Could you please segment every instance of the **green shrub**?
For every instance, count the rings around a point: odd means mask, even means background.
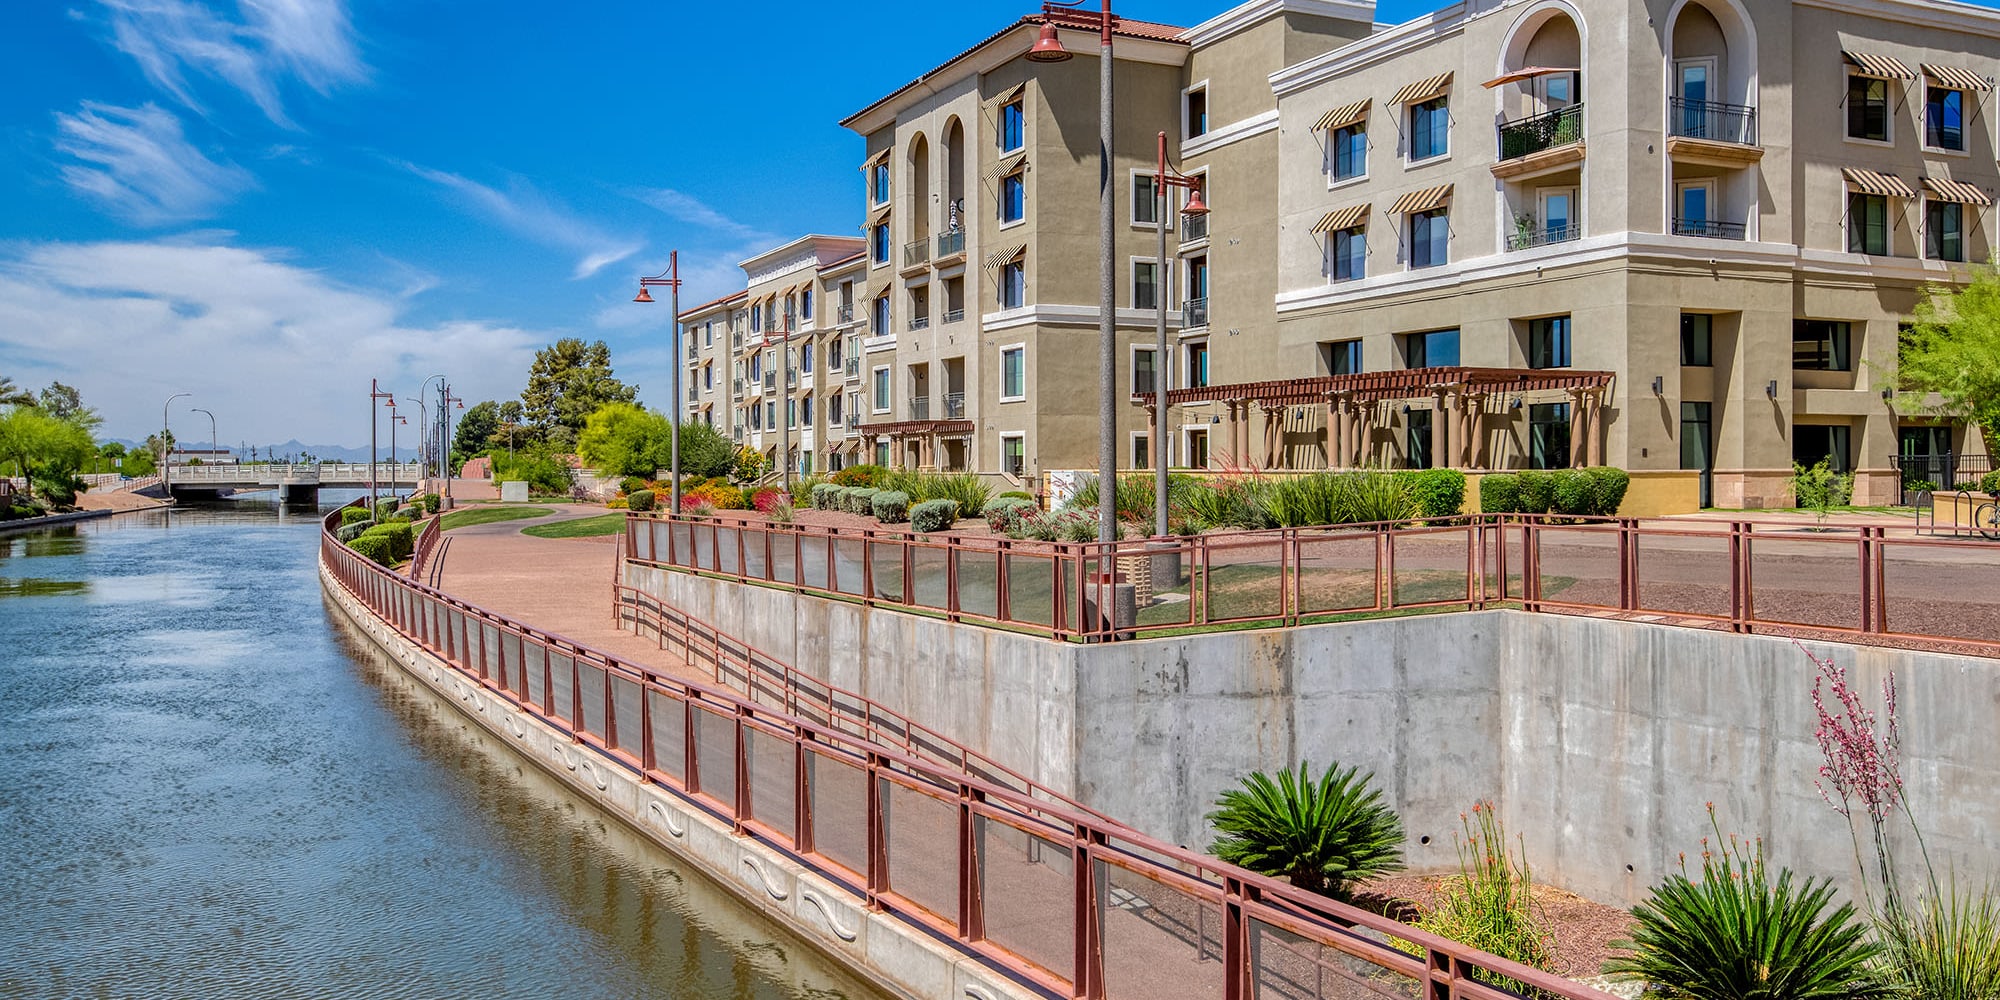
[[[1399,523],[1412,519],[1416,512],[1408,494],[1392,474],[1377,472],[1353,472],[1343,474],[1343,500],[1342,523],[1364,524],[1371,523]]]
[[[1332,765],[1315,781],[1305,761],[1295,770],[1279,770],[1275,780],[1261,771],[1250,774],[1241,787],[1224,792],[1207,819],[1219,835],[1210,851],[1220,859],[1272,877],[1285,877],[1302,889],[1344,900],[1351,884],[1401,869],[1404,834],[1400,819],[1382,800],[1380,791],[1371,787],[1373,776]]]
[[[794,522],[796,514],[796,510],[790,502],[779,502],[770,505],[766,512],[769,520],[775,524],[790,524]]]
[[[626,476],[620,480],[619,487],[620,491],[628,495],[647,488],[647,480],[637,476]]]
[[[1033,495],[1027,492],[1018,490],[1010,490],[1002,492],[997,495],[996,499],[1018,499],[1031,501],[1034,499]]]
[[[441,509],[441,499],[440,495],[433,493],[426,493],[421,498],[424,509],[427,514],[434,515]]]
[[[1984,474],[1979,481],[1979,490],[2000,497],[2000,469]]]
[[[917,503],[908,510],[913,530],[925,533],[943,531],[952,527],[957,520],[960,508],[958,501],[950,499],[934,499]]]
[[[350,543],[371,527],[371,523],[363,521],[339,526],[335,532],[337,540],[343,543]]]
[[[1509,473],[1494,473],[1482,477],[1480,481],[1480,510],[1486,513],[1510,513],[1519,512],[1522,506],[1519,476]]]
[[[1830,881],[1806,879],[1799,885],[1788,868],[1769,878],[1760,841],[1748,844],[1735,837],[1723,838],[1717,827],[1717,840],[1703,851],[1701,882],[1691,881],[1683,870],[1652,889],[1649,899],[1633,908],[1633,939],[1616,945],[1627,953],[1608,961],[1605,971],[1627,979],[1642,980],[1664,995],[1697,998],[1756,998],[1772,1000],[1864,1000],[1885,995],[1885,986],[1871,973],[1870,965],[1881,949],[1867,940],[1867,927],[1849,902],[1829,910],[1835,893]]]
[[[1914,904],[1894,907],[1877,921],[1877,931],[1885,950],[1883,976],[1896,995],[1913,1000],[1989,1000],[2000,995],[2000,899],[1988,892],[1962,892],[1954,879],[1947,888],[1933,884],[1933,892]]]
[[[1464,505],[1466,489],[1466,478],[1462,472],[1452,469],[1429,469],[1425,470],[1407,470],[1396,473],[1395,477],[1414,509],[1415,516],[1428,520],[1438,520],[1454,517],[1460,514]]]
[[[1227,528],[1258,529],[1275,527],[1277,523],[1269,511],[1270,481],[1252,476],[1224,476],[1196,482],[1176,503],[1184,519],[1200,530]]]
[[[1936,492],[1938,488],[1935,482],[1925,479],[1908,479],[1903,482],[1902,487],[1903,491],[1912,493],[1931,492]]]
[[[1493,804],[1484,802],[1474,805],[1470,816],[1462,815],[1463,837],[1457,840],[1460,876],[1445,883],[1437,901],[1414,922],[1418,928],[1537,969],[1549,970],[1555,956],[1551,926],[1532,897],[1532,884],[1524,846],[1517,865]],[[1531,997],[1523,983],[1479,971],[1473,975],[1485,983]]]
[[[1853,481],[1852,473],[1834,473],[1826,459],[1821,459],[1815,466],[1808,468],[1795,462],[1793,475],[1788,483],[1793,493],[1795,507],[1814,511],[1822,524],[1831,508],[1847,504],[1851,500]]]
[[[376,520],[386,520],[401,507],[401,500],[392,497],[378,500],[375,507]]]
[[[393,565],[396,560],[391,556],[390,542],[387,537],[371,533],[364,533],[349,543],[350,547],[358,554],[379,564],[387,566]]]
[[[1593,492],[1590,477],[1580,469],[1562,469],[1551,472],[1553,501],[1551,512],[1572,516],[1579,516],[1591,513],[1593,508]]]
[[[548,496],[567,496],[572,488],[574,477],[573,469],[563,460],[548,452],[538,449],[520,451],[510,457],[503,454],[491,455],[494,484],[514,481],[528,482],[531,493]]]
[[[1094,508],[1086,509],[1067,507],[1056,516],[1055,532],[1061,540],[1074,543],[1086,543],[1098,541],[1099,536],[1099,511]],[[1122,537],[1122,529],[1117,533]]]
[[[990,501],[980,509],[980,516],[984,518],[992,531],[1004,533],[1012,533],[1020,518],[1039,510],[1031,499],[1023,497],[1010,497],[1003,495]]]
[[[859,487],[874,487],[886,470],[881,466],[870,464],[858,464],[835,472],[829,477],[829,481],[837,485]]]
[[[384,538],[387,542],[389,554],[392,561],[400,561],[410,556],[414,548],[414,533],[409,522],[384,522],[376,525],[365,531],[361,537],[372,535]]]
[[[900,491],[886,490],[874,492],[870,499],[871,511],[878,521],[884,524],[904,523],[909,520],[910,496]]]
[[[1554,482],[1549,470],[1525,470],[1518,473],[1519,495],[1519,513],[1534,514],[1547,514],[1554,508]]]
[[[652,490],[642,488],[628,492],[626,499],[628,509],[635,512],[646,512],[653,511],[656,507],[656,495]]]
[[[1351,489],[1343,474],[1318,472],[1276,480],[1272,485],[1268,499],[1268,511],[1278,527],[1296,527],[1342,523],[1348,511],[1347,495]]]
[[[850,513],[865,515],[872,515],[872,498],[880,491],[870,487],[858,486],[850,488],[844,499],[845,510]]]
[[[1625,470],[1609,467],[1595,467],[1585,470],[1591,481],[1592,505],[1591,513],[1601,516],[1616,516],[1629,487],[1630,477]]]
[[[812,486],[808,495],[808,503],[811,508],[821,510],[835,509],[839,492],[844,488],[826,481]]]
[[[362,522],[370,522],[374,520],[372,512],[365,507],[356,506],[344,508],[341,512],[341,525],[344,526]]]

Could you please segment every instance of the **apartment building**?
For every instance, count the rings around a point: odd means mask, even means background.
[[[857,315],[866,277],[862,239],[810,234],[741,262],[746,288],[682,312],[688,419],[709,424],[736,442],[764,454],[775,469],[788,465],[796,475],[836,469],[864,459],[865,441],[852,431],[861,394],[861,373],[856,359],[865,315]]]
[[[1046,470],[1093,467],[1097,457],[1099,277],[1098,33],[1090,19],[1052,11],[1024,17],[842,122],[866,140],[864,162],[867,322],[861,344],[865,396],[859,432],[872,440],[871,458],[894,466],[978,471],[1025,483]],[[1269,0],[1246,4],[1191,29],[1125,19],[1114,29],[1116,322],[1120,388],[1150,392],[1154,371],[1176,371],[1181,385],[1250,376],[1262,366],[1247,345],[1276,339],[1278,108],[1268,74],[1369,35],[1373,7],[1344,0]],[[1174,168],[1202,178],[1209,217],[1182,218],[1183,190],[1162,211],[1153,190],[1158,134],[1165,132]],[[1121,398],[1118,430],[1125,461],[1149,463],[1152,434],[1146,407]],[[1050,64],[1025,57],[1046,25],[1074,58]],[[1156,309],[1165,302],[1174,358],[1154,359]],[[1209,462],[1205,441],[1198,433],[1175,445],[1179,464]],[[1168,261],[1158,259],[1161,225],[1169,228]]]
[[[1953,420],[1900,417],[1888,399],[1900,325],[1927,284],[1963,281],[1967,264],[1991,257],[1996,172],[1994,74],[2000,61],[2000,11],[1935,0],[1489,0],[1459,4],[1286,67],[1268,78],[1279,108],[1276,335],[1245,352],[1262,363],[1241,385],[1210,391],[1242,421],[1253,404],[1276,434],[1260,456],[1281,463],[1548,467],[1598,460],[1632,469],[1700,469],[1715,505],[1756,507],[1779,501],[1793,460],[1855,470],[1859,502],[1891,501],[1900,486],[1892,456],[1983,452],[1977,431]]]

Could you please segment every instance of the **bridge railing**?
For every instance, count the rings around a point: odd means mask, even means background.
[[[2000,655],[2000,543],[1890,535],[1883,528],[1808,530],[1799,526],[1477,515],[1421,524],[1380,524],[1217,533],[1186,537],[1078,544],[775,523],[746,517],[661,515],[629,517],[625,542],[631,562],[1073,641],[1109,641],[1191,629],[1308,624],[1353,616],[1430,609],[1476,610],[1491,607],[1615,616],[1740,632],[1812,635],[1873,644],[1933,647],[1942,642],[1979,655]]]
[[[365,463],[343,463],[249,464],[215,463],[202,465],[174,466],[168,471],[174,485],[237,484],[276,484],[288,481],[318,483],[367,484],[371,468]],[[427,473],[420,463],[384,463],[375,466],[374,479],[381,485],[414,483]]]
[[[660,673],[449,597],[361,558],[333,537],[331,516],[321,538],[321,562],[340,586],[403,636],[449,664],[462,678],[564,733],[582,748],[837,883],[858,902],[938,934],[988,965],[1064,997],[1344,997],[1364,990],[1395,996],[1496,1000],[1516,996],[1477,979],[1506,976],[1545,996],[1595,1000],[1585,987],[1150,838],[1033,786],[1023,787],[973,766],[930,759],[925,749],[850,731],[846,713],[827,720],[770,707],[745,694]],[[748,669],[746,646],[708,629],[718,668]],[[879,709],[862,700],[850,708],[877,719]]]

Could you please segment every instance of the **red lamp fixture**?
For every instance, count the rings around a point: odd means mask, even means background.
[[[1037,40],[1025,56],[1030,61],[1040,63],[1058,63],[1070,60],[1074,57],[1061,43],[1056,25],[1052,23],[1044,23],[1041,28]]]

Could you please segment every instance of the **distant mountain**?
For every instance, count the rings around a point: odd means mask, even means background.
[[[254,444],[256,459],[263,460],[274,456],[281,459],[309,455],[321,461],[366,463],[369,459],[369,449],[365,446],[358,447],[318,444],[307,444],[294,439],[278,444]],[[239,451],[245,446],[240,442],[227,442],[219,446],[207,441],[180,440],[176,442],[177,447],[196,449],[223,447]],[[414,446],[398,439],[396,453],[404,461],[413,461],[415,456]],[[388,442],[384,441],[378,446],[377,461],[389,461],[391,457]],[[111,439],[130,448],[142,446],[143,442],[122,439]],[[249,454],[244,452],[243,457],[248,458]]]

